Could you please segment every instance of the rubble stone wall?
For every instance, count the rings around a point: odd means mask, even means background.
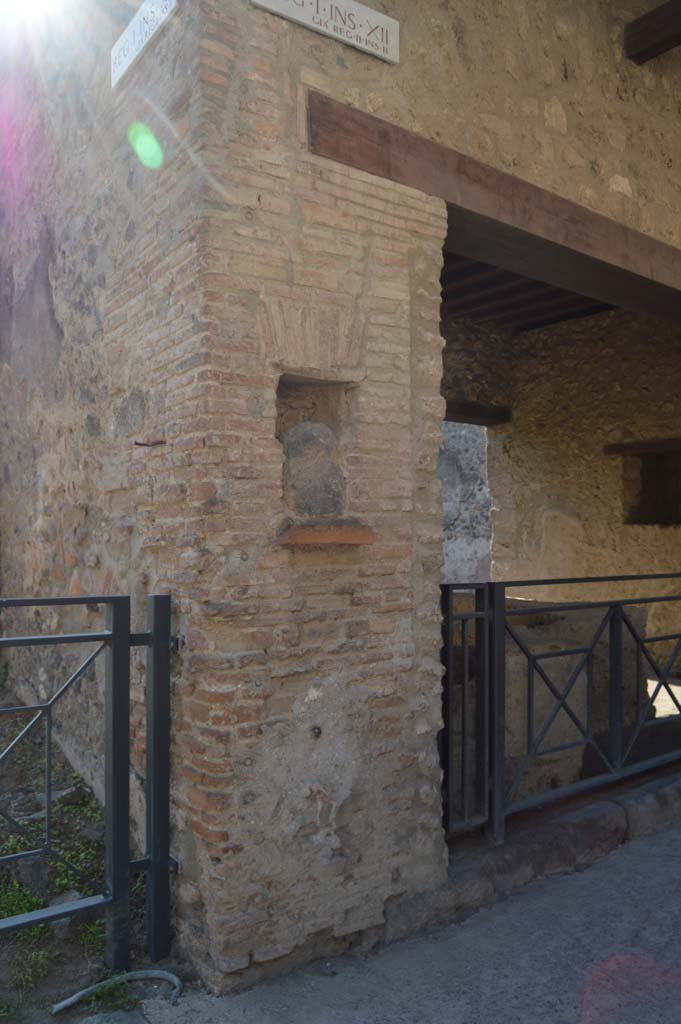
[[[17,69],[1,79],[4,162],[0,383],[3,395],[2,592],[131,592],[138,610],[147,591],[171,590],[184,649],[175,662],[173,779],[178,942],[215,989],[381,934],[387,907],[443,883],[446,868],[436,736],[441,723],[439,585],[442,563],[442,506],[437,470],[443,412],[439,279],[447,217],[442,202],[309,155],[305,145],[304,89],[311,86],[674,243],[679,241],[676,113],[678,66],[666,59],[640,70],[621,58],[622,13],[587,1],[450,3],[374,0],[402,23],[402,63],[393,67],[253,7],[247,0],[183,3],[115,89],[109,87],[108,51],[132,12],[129,4],[112,5],[113,21],[84,23],[31,72]],[[318,505],[314,523],[294,500],[293,523],[321,531],[324,546],[282,544],[293,521],[282,436],[307,418],[345,476],[335,505]],[[161,170],[143,169],[127,145],[127,131],[136,120],[150,124],[166,152]],[[305,395],[284,396],[294,379]],[[643,13],[641,0],[625,16]]]
[[[192,156],[200,113],[198,82],[198,10],[188,9],[155,43],[153,64],[131,69],[126,90],[111,91],[108,53],[132,13],[128,4],[108,5],[107,13],[76,5],[27,40],[3,38],[0,79],[0,223],[0,374],[2,447],[0,567],[4,596],[132,594],[136,629],[144,628],[146,594],[172,590],[179,628],[193,580],[185,553],[195,545],[201,515],[193,512],[208,450],[191,457],[183,425],[197,414],[197,367],[201,344],[198,244],[200,182]],[[73,762],[102,794],[101,678],[90,678],[68,694],[55,717],[55,734]],[[28,700],[51,693],[75,661],[62,649],[34,657],[14,657],[11,679]],[[162,141],[165,166],[156,172],[142,166],[128,143],[128,129],[138,120],[147,123]],[[143,768],[143,665],[136,658],[133,679],[133,732],[136,779]],[[3,630],[56,631],[64,622],[55,611],[3,617]],[[95,612],[70,619],[78,629],[102,624]],[[182,665],[175,665],[176,686],[181,689]],[[135,803],[139,822],[142,802],[138,784]]]
[[[512,408],[512,423],[487,429],[487,470],[492,508],[492,568],[494,578],[512,580],[680,572],[678,545],[681,525],[631,522],[631,494],[640,484],[635,458],[604,453],[607,445],[680,437],[679,362],[681,355],[681,328],[669,322],[621,311],[614,311],[553,326],[515,337],[463,322],[447,324],[443,394]],[[679,584],[672,582],[563,587],[542,593],[547,600],[588,600],[676,593]],[[658,635],[680,627],[681,615],[678,604],[651,605],[648,612],[649,635]],[[532,589],[521,596],[536,598],[543,592]]]
[[[628,523],[627,484],[628,458],[604,454],[605,445],[678,437],[681,424],[681,400],[679,396],[679,360],[681,356],[681,328],[663,321],[617,311],[528,334],[514,340],[513,423],[489,433],[489,472],[495,499],[493,512],[495,569],[501,578],[552,577],[679,571],[678,543],[681,526]]]

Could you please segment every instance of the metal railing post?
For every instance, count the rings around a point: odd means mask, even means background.
[[[445,672],[444,679],[443,704],[444,726],[442,749],[442,761],[444,777],[444,820],[445,831],[450,831],[456,815],[456,800],[454,782],[454,725],[453,702],[454,670],[454,627],[453,616],[454,612],[453,591],[450,586],[443,586],[442,591],[443,637]]]
[[[106,655],[105,710],[105,787],[106,885],[111,902],[106,910],[106,942],[105,961],[110,970],[127,970],[129,959],[130,826],[129,821],[130,802],[129,779],[130,747],[130,599],[126,597],[112,598],[107,606],[107,623],[111,633]]]
[[[488,812],[489,772],[489,728],[490,720],[489,697],[490,693],[489,680],[489,640],[490,642],[488,595],[487,587],[477,587],[475,594],[475,609],[478,616],[475,625],[475,676],[476,690],[475,713],[476,748],[475,752],[476,764],[475,786],[476,806],[476,814],[486,816]]]
[[[171,600],[169,595],[153,595],[148,602],[148,626],[151,636],[147,659],[146,719],[147,723],[146,764],[146,821],[149,864],[147,876],[147,920],[148,950],[151,961],[157,962],[170,954],[170,674],[171,636]]]
[[[622,766],[622,728],[623,706],[623,609],[619,604],[612,607],[609,631],[609,693],[610,715],[610,751],[613,767],[618,771]]]
[[[505,632],[506,600],[505,585],[501,583],[488,584],[490,613],[490,673],[489,677],[490,693],[490,781],[488,835],[496,845],[503,843],[505,831],[505,780],[504,775],[505,753],[505,686],[506,682],[505,661]]]

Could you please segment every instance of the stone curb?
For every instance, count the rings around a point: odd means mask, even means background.
[[[681,775],[658,779],[629,791],[558,814],[511,836],[503,846],[478,848],[451,857],[448,887],[391,903],[386,909],[383,939],[386,943],[407,937],[420,930],[461,919],[535,880],[582,869],[602,859],[629,840],[643,836],[681,821]]]
[[[630,792],[614,798],[613,802],[618,804],[624,811],[627,821],[627,840],[646,835],[681,821],[681,777],[675,776],[670,778],[657,779],[645,784]]]

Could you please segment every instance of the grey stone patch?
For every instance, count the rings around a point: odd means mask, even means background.
[[[105,827],[103,822],[86,819],[80,822],[79,829],[82,837],[89,842],[100,843],[104,841],[105,835]]]
[[[83,785],[77,785],[61,790],[55,790],[52,794],[52,803],[60,803],[65,806],[78,806],[90,795],[88,790]],[[47,802],[45,793],[38,793],[36,797],[39,803],[43,805]]]
[[[48,886],[48,862],[46,857],[38,855],[39,856],[24,858],[17,862],[17,872],[21,883],[33,893],[43,894],[46,893]]]
[[[78,916],[59,919],[51,922],[50,927],[58,939],[65,939],[73,923],[79,923],[83,920]],[[49,907],[57,907],[78,901],[82,898],[80,893],[75,890],[69,890],[59,895],[50,901]]]
[[[305,421],[298,424],[285,433],[282,439],[285,459],[284,478],[284,490],[286,503],[291,510],[301,517],[313,519],[342,516],[345,502],[345,477],[339,463],[339,448],[336,434],[324,424]]]
[[[444,533],[442,582],[466,582],[487,580],[490,576],[492,539],[491,498],[487,474],[487,430],[482,426],[445,422],[443,426],[443,441],[439,456],[438,475],[442,484]]]
[[[101,432],[101,424],[99,418],[91,414],[87,414],[85,421],[85,427],[86,433],[90,436],[100,436]]]
[[[115,412],[115,428],[117,434],[127,435],[140,430],[144,422],[147,406],[146,396],[142,390],[134,387],[117,406]]]

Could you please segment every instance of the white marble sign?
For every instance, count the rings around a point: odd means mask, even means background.
[[[111,83],[113,88],[132,64],[161,26],[177,7],[177,0],[145,0],[112,49],[111,54]]]
[[[293,21],[391,63],[399,64],[399,21],[375,11],[354,0],[278,0],[252,0],[255,5]]]

